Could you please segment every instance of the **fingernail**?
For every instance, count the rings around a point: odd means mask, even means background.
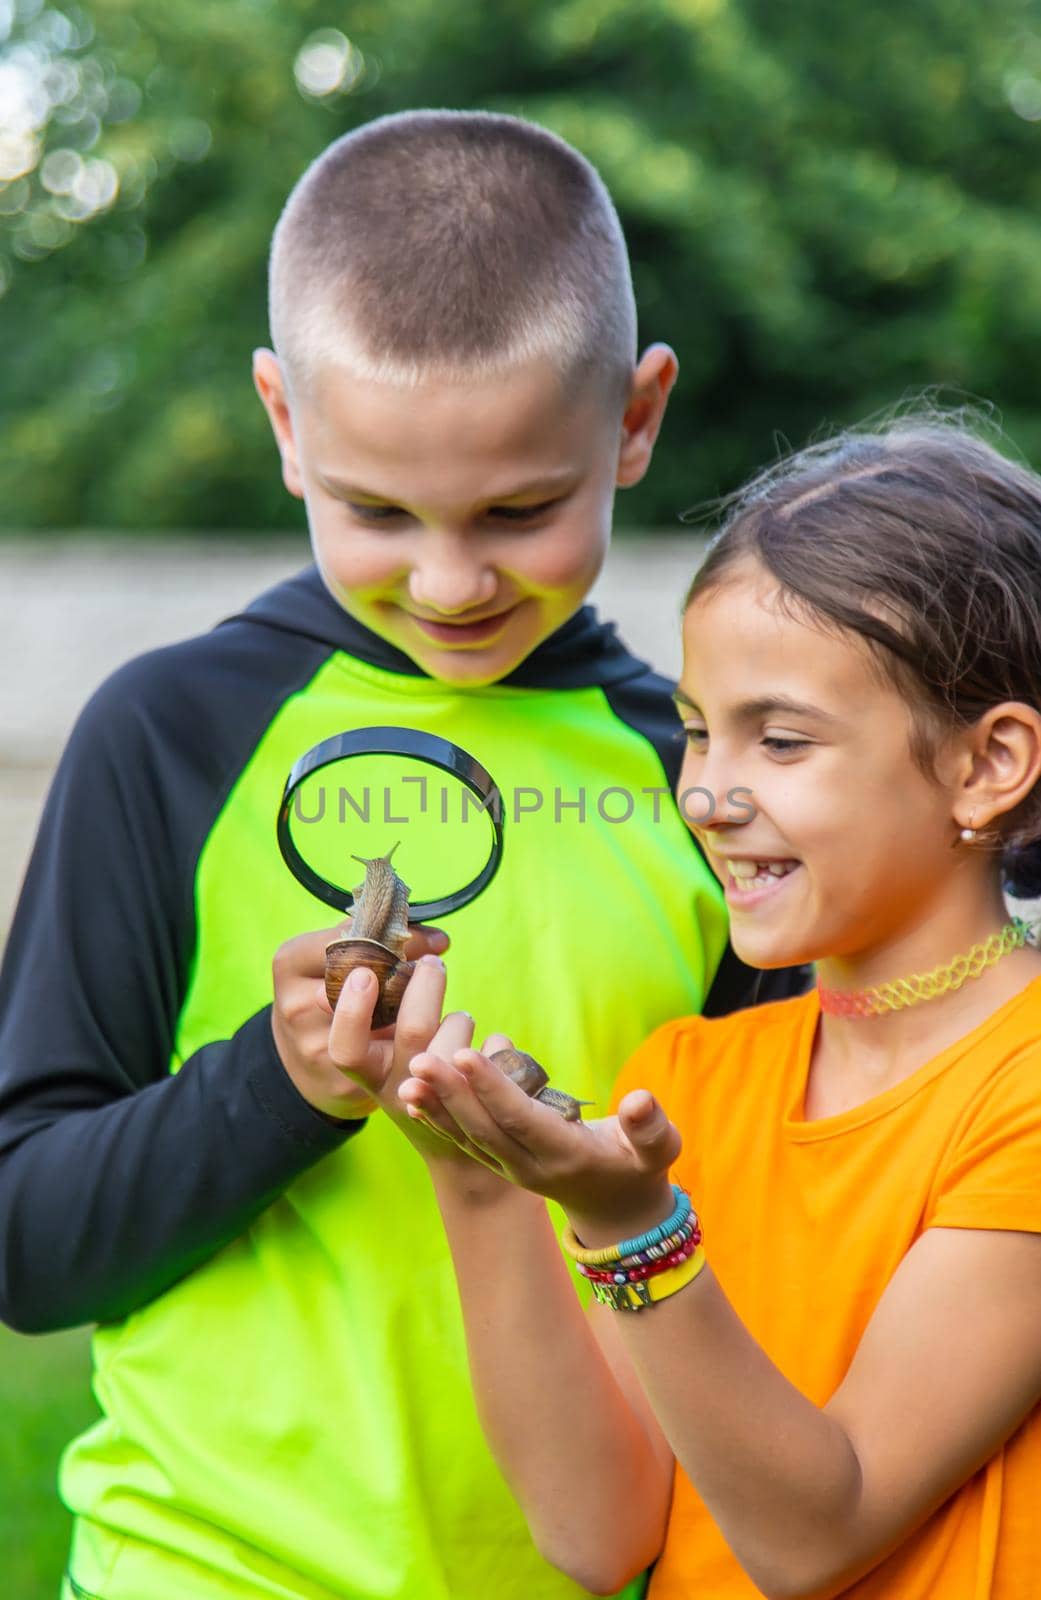
[[[433,966],[441,971],[445,970],[444,964],[438,955],[426,954],[420,958],[421,964]]]
[[[363,967],[359,967],[352,970],[348,978],[348,984],[350,988],[357,991],[361,991],[367,988],[369,980],[369,970]]]

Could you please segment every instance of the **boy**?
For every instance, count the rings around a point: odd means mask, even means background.
[[[0,993],[0,1309],[28,1331],[93,1320],[100,1422],[67,1451],[61,1490],[76,1519],[66,1593],[109,1600],[411,1597],[421,1600],[577,1595],[575,1587],[541,1562],[479,1436],[447,1250],[420,1161],[329,1061],[320,979],[328,930],[314,934],[315,904],[278,861],[272,823],[286,771],[317,740],[355,725],[414,725],[463,743],[501,784],[545,796],[541,809],[512,830],[496,883],[453,922],[452,983],[554,1068],[571,1093],[605,1103],[617,1065],[661,1019],[701,1008],[727,939],[720,892],[663,793],[681,753],[665,686],[580,605],[606,553],[614,488],[644,475],[677,366],[659,344],[635,361],[635,318],[623,239],[604,187],[584,160],[546,132],[508,118],[425,112],[384,119],[338,141],[301,179],[276,230],[271,262],[272,351],[257,352],[254,379],[274,429],[287,489],[306,501],[316,566],[207,636],[131,662],[98,692],[74,733],[47,806],[9,947]],[[595,809],[608,787],[634,795],[640,810],[621,828]],[[528,977],[534,945],[559,975],[554,994],[536,993]]]

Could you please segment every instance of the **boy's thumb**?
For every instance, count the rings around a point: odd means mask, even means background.
[[[681,1147],[681,1136],[655,1097],[647,1090],[635,1090],[626,1095],[620,1103],[618,1110],[619,1122],[635,1152],[641,1159],[641,1164],[654,1171],[669,1165],[676,1159]]]

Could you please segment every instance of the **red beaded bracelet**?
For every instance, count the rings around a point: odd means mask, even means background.
[[[628,1282],[633,1283],[644,1281],[679,1265],[695,1252],[702,1240],[701,1229],[696,1229],[686,1241],[668,1255],[653,1262],[626,1268],[624,1262],[619,1262],[616,1270],[612,1271],[594,1269],[579,1265],[578,1269],[582,1276],[594,1283],[617,1284]]]

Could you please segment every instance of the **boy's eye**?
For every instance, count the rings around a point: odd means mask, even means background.
[[[487,515],[491,517],[509,522],[523,522],[536,519],[552,510],[559,503],[556,499],[531,505],[493,506],[488,508]]]
[[[708,738],[707,728],[684,723],[681,732],[687,743],[692,745],[707,742]]]
[[[359,520],[370,522],[384,522],[403,517],[407,514],[402,508],[390,505],[371,505],[349,502],[345,502],[350,513]]]

